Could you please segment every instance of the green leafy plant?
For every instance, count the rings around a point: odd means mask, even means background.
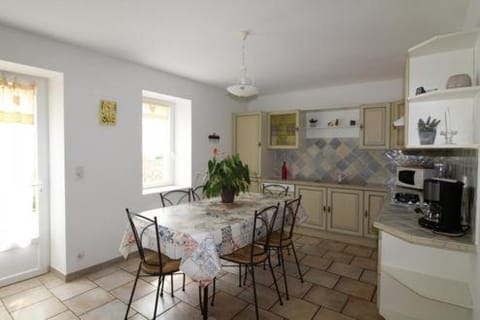
[[[248,165],[242,163],[238,154],[232,155],[219,160],[217,159],[215,149],[214,152],[214,157],[208,161],[208,169],[206,181],[203,188],[204,193],[208,198],[220,195],[224,190],[228,190],[236,195],[242,192],[248,191],[250,183],[250,177]]]

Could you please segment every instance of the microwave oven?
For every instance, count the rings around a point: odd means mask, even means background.
[[[424,180],[427,179],[434,177],[435,170],[431,169],[420,168],[402,167],[397,167],[396,176],[396,185],[398,186],[416,189],[423,190]]]

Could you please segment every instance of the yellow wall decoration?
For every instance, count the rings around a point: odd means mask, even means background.
[[[100,103],[100,109],[99,118],[100,124],[107,125],[115,125],[116,123],[116,119],[117,103],[114,101],[101,100]]]

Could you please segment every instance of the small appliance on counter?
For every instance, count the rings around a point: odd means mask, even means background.
[[[450,236],[460,236],[464,235],[465,231],[461,224],[462,199],[463,183],[456,180],[441,178],[433,178],[424,180],[423,204],[422,207],[423,216],[419,220],[419,224],[424,227],[431,229],[438,233]]]
[[[435,170],[431,169],[420,168],[408,167],[404,167],[398,166],[396,172],[396,185],[402,187],[411,188],[421,190],[425,187],[423,185],[425,179],[429,179],[435,175]]]

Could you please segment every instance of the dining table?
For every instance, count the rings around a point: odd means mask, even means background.
[[[284,200],[293,200],[293,196],[275,197],[258,193],[243,193],[236,197],[234,203],[222,203],[220,198],[213,198],[145,211],[138,213],[149,218],[157,217],[158,228],[161,252],[172,259],[181,259],[180,270],[203,288],[203,304],[202,308],[205,320],[207,314],[208,286],[222,269],[220,257],[229,254],[238,249],[251,244],[254,221],[254,211],[270,206],[280,204],[279,212],[275,221],[274,229],[279,229],[282,223],[283,207]],[[122,255],[127,258],[131,250],[136,248],[134,235],[129,224],[127,224],[119,249]],[[156,250],[156,241],[155,228],[148,228],[144,233],[142,243],[144,247]],[[295,224],[301,224],[308,218],[304,209],[300,206],[295,220]],[[133,220],[140,234],[147,225],[137,220]],[[292,223],[292,217],[287,214],[286,221],[287,225]]]

